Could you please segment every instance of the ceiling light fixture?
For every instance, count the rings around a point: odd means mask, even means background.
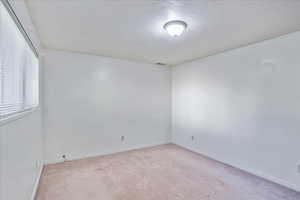
[[[180,36],[184,31],[187,27],[187,26],[186,22],[178,20],[173,20],[175,21],[171,21],[167,22],[164,26],[164,28],[168,33],[168,34],[174,37]]]

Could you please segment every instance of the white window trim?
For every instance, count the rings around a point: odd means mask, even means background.
[[[36,106],[36,107],[31,108],[18,112],[13,113],[3,117],[0,120],[0,127],[10,123],[12,122],[23,118],[30,114],[34,114],[33,113],[41,110],[41,107],[40,106]]]
[[[17,16],[8,0],[0,0],[4,6],[7,10],[11,17],[15,23],[17,27],[23,36],[29,46],[33,52],[36,56],[38,58],[39,58],[39,54],[37,50],[29,36],[23,26],[21,22]]]
[[[38,52],[32,42],[30,38],[26,32],[22,24],[18,18],[12,7],[8,1],[6,0],[0,0],[1,2],[7,10],[10,15],[14,21],[17,27],[22,34],[27,43],[37,58],[39,59],[39,55]],[[0,127],[11,122],[21,119],[28,115],[41,110],[40,101],[40,96],[39,99],[39,103],[37,106],[22,110],[23,111],[16,112],[6,115],[0,117]],[[40,72],[39,74],[39,80],[40,78]],[[40,83],[41,82],[37,83],[40,84]]]

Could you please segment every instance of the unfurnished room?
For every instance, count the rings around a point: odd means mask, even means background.
[[[300,200],[300,0],[0,0],[0,200]]]

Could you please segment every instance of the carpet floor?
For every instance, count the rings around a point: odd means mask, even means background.
[[[46,166],[43,172],[37,195],[37,200],[300,200],[300,193],[294,191],[239,170],[202,156],[172,144],[168,144],[155,147],[129,151],[110,155],[65,162]]]

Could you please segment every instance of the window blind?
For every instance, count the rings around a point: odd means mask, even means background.
[[[29,45],[13,19],[6,8],[0,0],[0,119],[4,118],[12,114],[21,112],[29,109],[38,106],[39,102],[38,85],[39,87],[39,71],[39,60]]]

